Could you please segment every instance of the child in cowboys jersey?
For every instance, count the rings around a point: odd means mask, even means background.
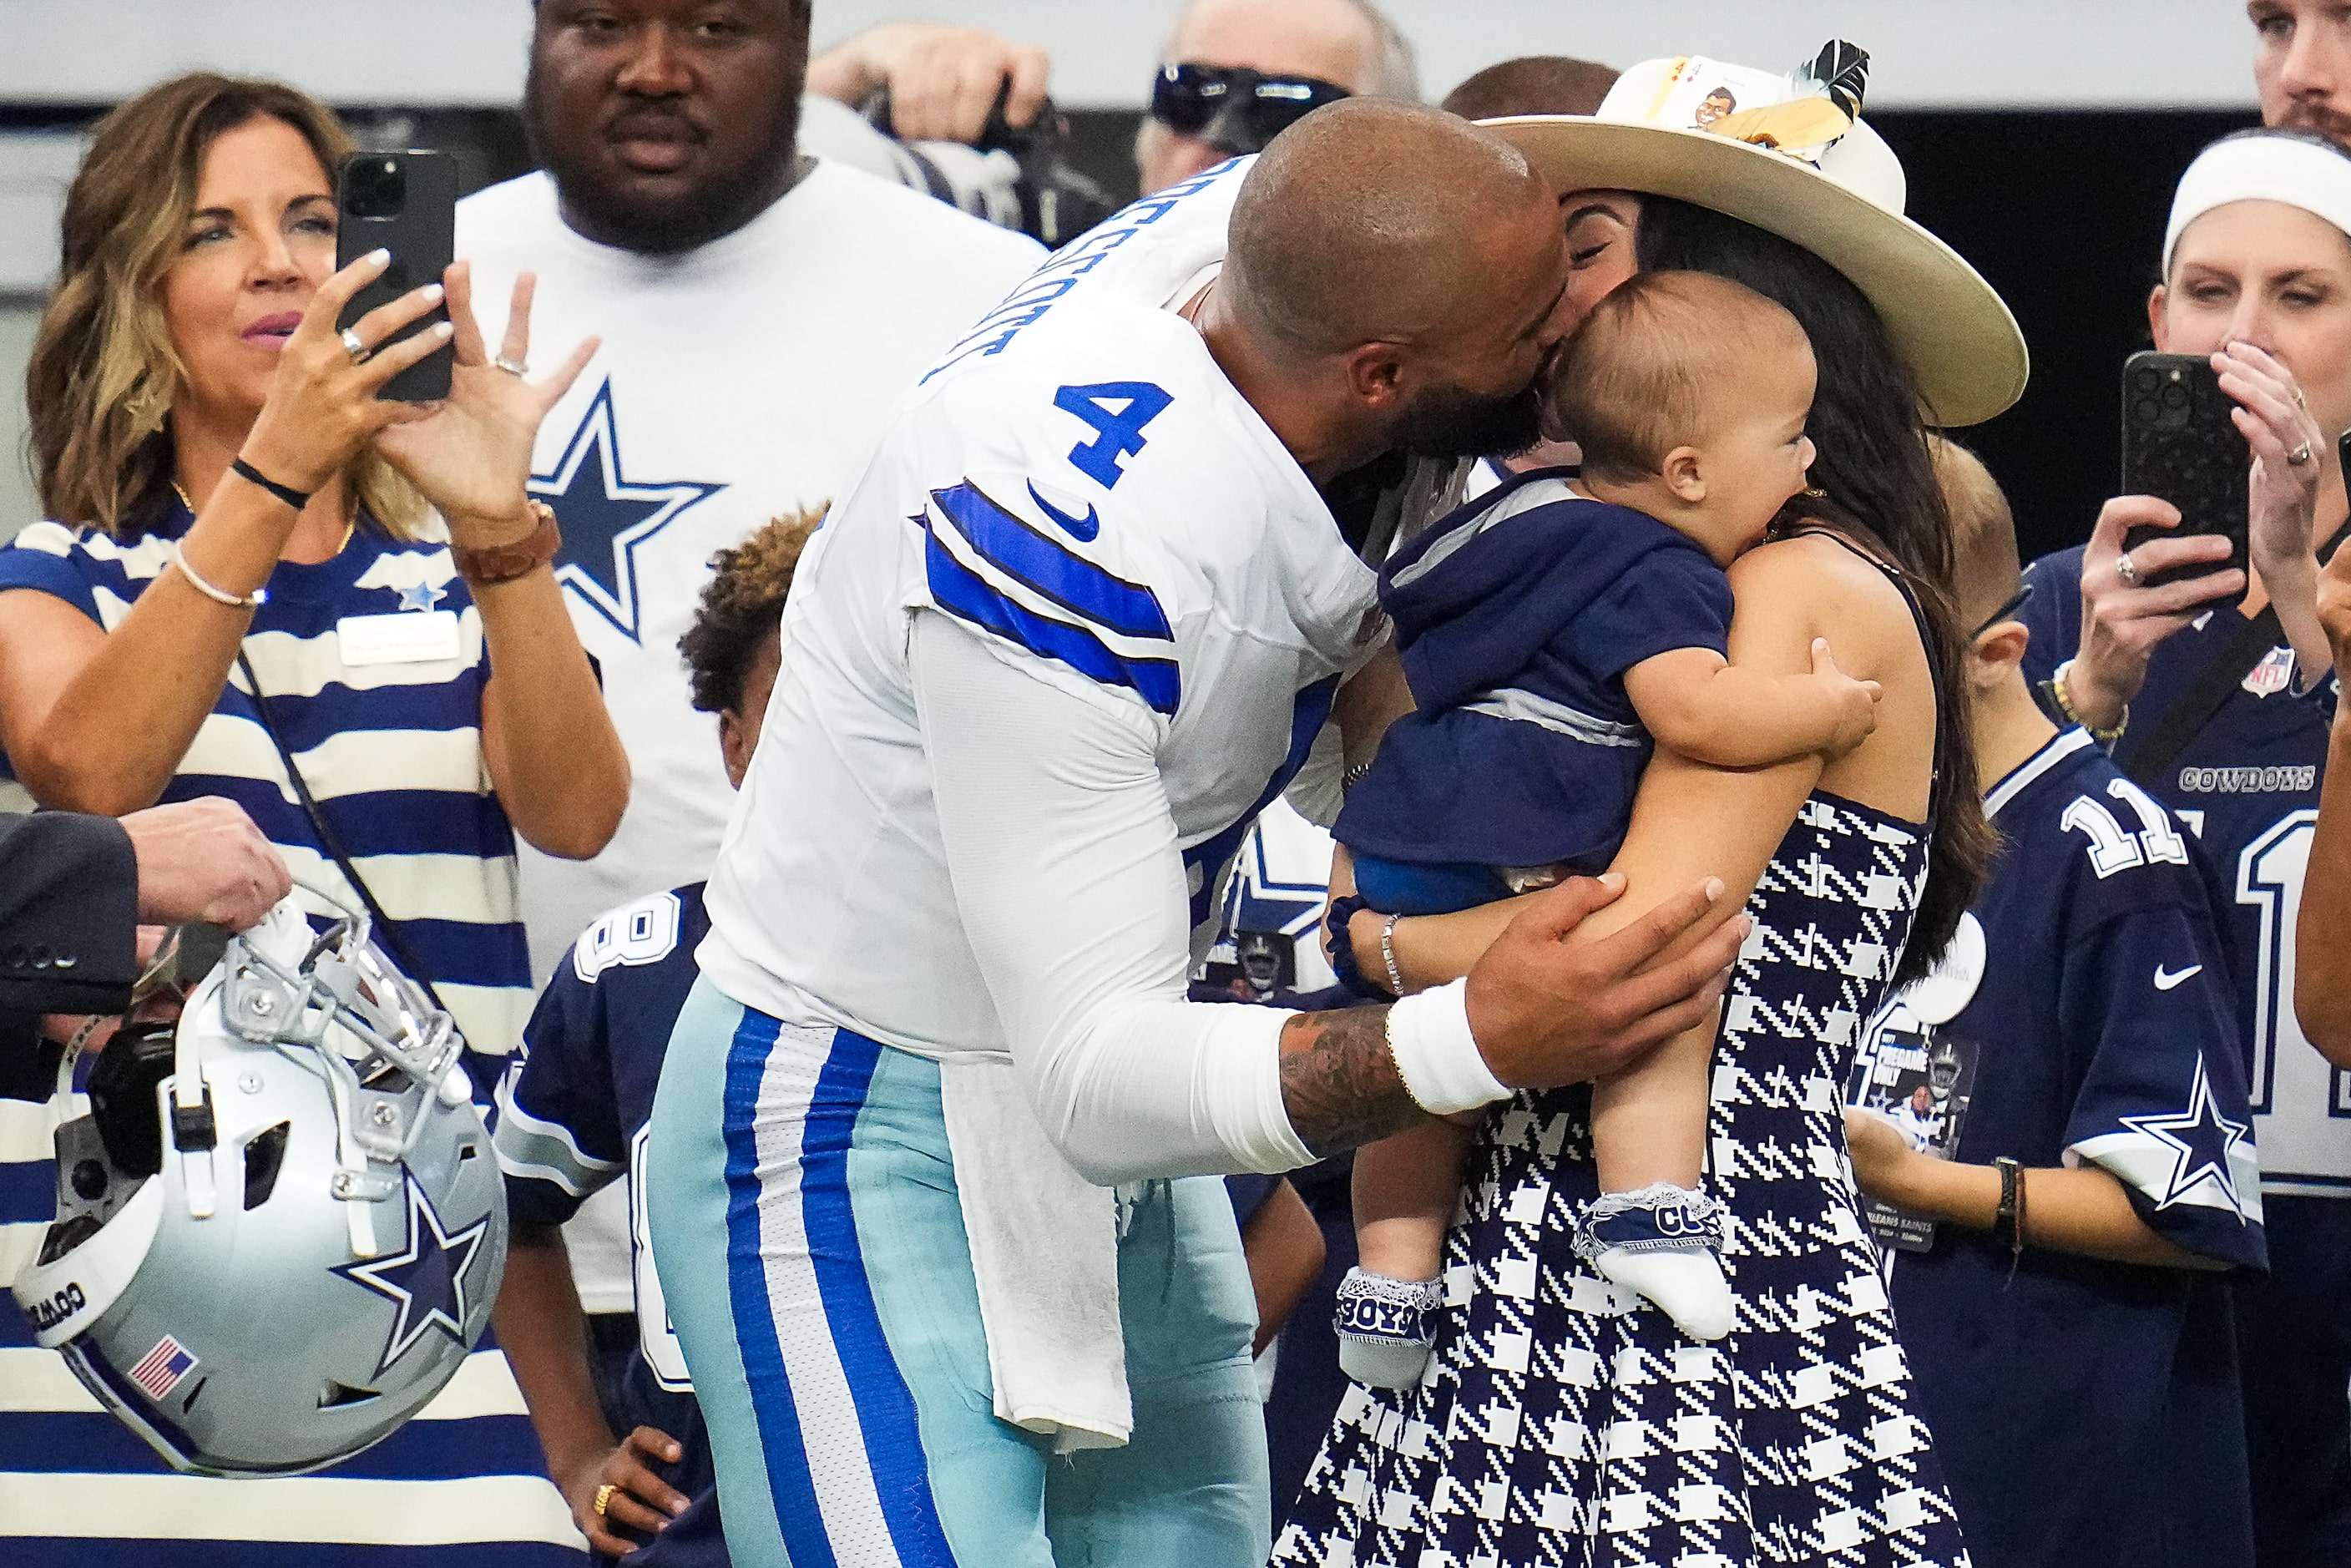
[[[1714,767],[1759,768],[1814,752],[1842,755],[1872,730],[1876,685],[1845,677],[1817,642],[1811,674],[1775,675],[1727,662],[1731,596],[1724,571],[1805,486],[1815,366],[1806,335],[1787,310],[1737,283],[1694,272],[1648,272],[1612,291],[1555,358],[1545,392],[1547,426],[1581,443],[1583,468],[1523,474],[1436,525],[1389,560],[1380,585],[1418,711],[1396,720],[1338,819],[1334,835],[1352,852],[1355,894],[1333,904],[1333,932],[1364,907],[1396,917],[1458,910],[1605,868],[1623,839],[1652,744]],[[1649,1298],[1693,1338],[1719,1339],[1732,1322],[1715,1203],[1698,1192],[1706,1106],[1706,1047],[1684,1042],[1594,1086],[1593,1134],[1601,1191],[1575,1243],[1604,1276]],[[1438,1121],[1364,1149],[1355,1165],[1355,1210],[1362,1260],[1340,1294],[1342,1362],[1359,1381],[1404,1387],[1421,1375],[1445,1226],[1455,1203],[1467,1131]]]
[[[700,882],[625,904],[593,923],[564,955],[525,1030],[524,1051],[499,1087],[493,1147],[505,1176],[512,1231],[506,1279],[493,1323],[523,1394],[553,1479],[600,1563],[624,1556],[649,1568],[725,1568],[726,1561],[708,1437],[653,1270],[638,1159],[671,1030],[697,975],[693,953],[709,926]],[[779,613],[820,513],[777,517],[736,548],[718,550],[694,622],[680,642],[695,709],[714,715],[726,776],[737,785],[755,748],[780,663]],[[559,1228],[592,1193],[618,1179],[629,1184],[637,1333],[608,1350],[601,1329],[592,1338],[603,1368],[593,1374],[587,1359],[591,1339]]]
[[[1915,1047],[1920,1033],[1973,1047],[1976,1065],[1955,1145],[1931,1158],[1880,1112],[1847,1112],[1852,1166],[1864,1193],[1935,1224],[1926,1248],[1887,1252],[1891,1295],[1914,1383],[1977,1568],[2211,1568],[2255,1562],[2245,1427],[2231,1326],[2233,1289],[2266,1271],[2266,1234],[2241,1036],[2212,885],[2179,821],[2122,775],[2084,729],[2044,718],[2020,667],[2029,643],[2012,519],[1991,476],[1964,450],[1944,444],[1936,455],[1953,521],[1960,623],[1973,628],[1963,669],[1985,807],[2002,844],[1959,936],[1932,974],[1893,998],[1865,1036],[1855,1088],[1886,1047]]]

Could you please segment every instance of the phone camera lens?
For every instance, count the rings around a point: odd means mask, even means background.
[[[2138,391],[2144,393],[2153,393],[2160,384],[2161,377],[2158,372],[2150,369],[2141,369],[2134,378],[2134,384]]]
[[[404,209],[406,190],[405,167],[397,157],[369,157],[347,162],[341,205],[346,214],[357,219],[380,219],[396,216]]]
[[[2186,406],[2189,400],[2186,389],[2176,382],[2164,388],[2162,398],[2165,406],[2177,409]]]
[[[2141,398],[2135,403],[2134,413],[2138,423],[2144,425],[2151,425],[2159,419],[2162,412],[2160,406],[2151,399]]]

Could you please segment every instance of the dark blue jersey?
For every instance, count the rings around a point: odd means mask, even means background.
[[[1952,1042],[1971,1060],[1954,1158],[1974,1165],[2010,1155],[2028,1168],[2095,1164],[2118,1177],[2137,1214],[2163,1237],[2243,1275],[2266,1269],[2262,1197],[2231,984],[2205,878],[2170,818],[2122,777],[2082,729],[2066,729],[1989,793],[1985,805],[2004,841],[1988,885],[1941,966],[1875,1019],[1864,1057]],[[1917,1390],[1979,1568],[2237,1565],[2251,1561],[2246,1458],[2224,1275],[2107,1262],[2033,1248],[2016,1260],[1990,1233],[1942,1223],[1927,1251],[1892,1253],[1892,1297]]]
[[[1389,727],[1368,775],[1349,791],[1333,832],[1359,856],[1409,863],[1535,866],[1562,861],[1597,873],[1621,844],[1651,741],[1624,688],[1623,673],[1655,655],[1689,647],[1726,653],[1733,601],[1724,571],[1691,539],[1642,512],[1575,496],[1556,468],[1516,476],[1403,545],[1381,570],[1381,603],[1393,621],[1397,650],[1418,710]]]
[[[619,1436],[636,1424],[657,1427],[677,1439],[685,1453],[677,1464],[654,1468],[694,1505],[628,1562],[692,1568],[726,1563],[708,1442],[653,1267],[643,1180],[646,1132],[672,1028],[697,977],[694,953],[708,928],[700,883],[631,903],[600,918],[567,951],[527,1025],[521,1059],[498,1088],[493,1145],[505,1176],[511,1219],[517,1224],[553,1226],[569,1219],[590,1195],[617,1179],[626,1182],[639,1343],[618,1378]]]
[[[2190,830],[2219,883],[2216,902],[2238,982],[2238,1017],[2251,1064],[2249,1080],[2265,1186],[2272,1192],[2351,1197],[2351,1075],[2331,1067],[2309,1043],[2293,1012],[2294,933],[2337,692],[2332,674],[2304,695],[2293,694],[2291,650],[2279,649],[2264,661],[2148,788]],[[2081,549],[2043,558],[2027,571],[2035,592],[2021,616],[2033,634],[2025,663],[2029,678],[2042,682],[2079,648]],[[2237,611],[2225,607],[2158,645],[2144,686],[2131,704],[2133,727],[2157,724],[2241,623]]]

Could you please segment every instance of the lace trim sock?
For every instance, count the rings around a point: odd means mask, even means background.
[[[1733,1297],[1718,1256],[1724,1242],[1723,1207],[1718,1200],[1701,1192],[1659,1182],[1631,1192],[1602,1194],[1586,1211],[1573,1239],[1573,1249],[1608,1281],[1636,1292],[1666,1312],[1684,1334],[1699,1341],[1718,1340],[1729,1333],[1734,1318]]]
[[[1437,1314],[1444,1301],[1439,1281],[1408,1281],[1369,1272],[1357,1266],[1351,1269],[1337,1291],[1334,1318],[1341,1367],[1352,1380],[1375,1386],[1400,1389],[1414,1386],[1421,1380],[1433,1345]]]

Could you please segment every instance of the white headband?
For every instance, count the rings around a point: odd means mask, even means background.
[[[2162,255],[2164,274],[2168,276],[2175,249],[2185,229],[2198,218],[2217,207],[2247,200],[2275,201],[2313,214],[2351,237],[2351,157],[2293,135],[2252,135],[2223,140],[2207,148],[2191,164],[2178,185],[2166,232]]]

